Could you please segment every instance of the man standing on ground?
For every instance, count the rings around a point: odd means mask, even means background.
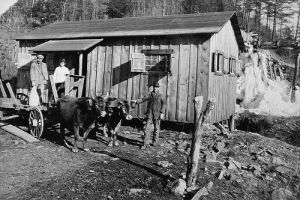
[[[153,84],[153,91],[147,96],[141,99],[139,99],[132,102],[134,102],[138,104],[148,101],[146,116],[147,121],[146,126],[144,132],[144,143],[141,149],[145,149],[145,148],[149,147],[151,138],[151,129],[152,123],[154,124],[154,128],[153,143],[151,144],[156,145],[157,141],[158,142],[160,130],[160,122],[162,118],[163,120],[164,101],[160,92],[159,94],[159,82],[158,84],[157,82]]]
[[[44,56],[42,55],[38,55],[37,57],[37,61],[32,63],[31,66],[30,71],[30,75],[32,86],[32,87],[36,87],[40,92],[41,98],[43,103],[45,103],[45,85],[47,84],[48,78],[48,72],[46,64],[42,62],[44,58]]]

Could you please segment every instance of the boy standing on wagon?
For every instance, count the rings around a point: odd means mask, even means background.
[[[153,85],[153,91],[148,95],[147,96],[137,100],[133,101],[134,102],[138,104],[148,101],[146,116],[147,121],[146,126],[144,132],[144,143],[141,149],[145,149],[150,146],[151,134],[151,127],[152,123],[154,124],[154,128],[153,143],[151,144],[156,145],[157,141],[158,142],[160,130],[160,122],[162,118],[163,120],[164,101],[160,92],[159,94],[159,84],[160,83],[156,82]]]

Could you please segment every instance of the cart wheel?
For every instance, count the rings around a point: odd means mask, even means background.
[[[37,138],[40,138],[42,135],[44,127],[44,120],[42,112],[37,108],[33,107],[29,114],[29,128],[30,134]]]
[[[17,93],[16,96],[17,99],[20,100],[21,104],[25,105],[29,105],[29,99],[28,95],[27,95],[23,93]]]

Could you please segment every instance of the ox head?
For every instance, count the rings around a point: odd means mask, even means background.
[[[98,97],[91,96],[93,97],[89,99],[89,102],[90,110],[94,108],[93,107],[95,108],[95,111],[98,117],[105,117],[106,115],[105,107],[105,103],[108,97],[108,93],[107,95],[97,96]]]
[[[120,99],[119,102],[119,107],[121,110],[121,111],[123,114],[126,120],[132,120],[133,117],[132,116],[130,113],[131,113],[131,102],[127,100],[123,99]]]
[[[108,114],[111,115],[115,114],[120,115],[118,116],[127,120],[131,120],[132,119],[131,110],[131,106],[130,101],[123,99],[112,98],[108,98],[106,104]]]

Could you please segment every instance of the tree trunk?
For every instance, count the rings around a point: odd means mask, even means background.
[[[269,10],[267,10],[267,15],[266,24],[265,33],[267,33],[268,29],[269,24],[268,26],[269,22]],[[269,9],[268,7],[267,9]]]
[[[203,131],[203,125],[205,122],[211,111],[213,110],[215,102],[215,99],[211,99],[208,103],[206,109],[201,114],[203,100],[203,96],[199,96],[195,98],[195,113],[196,111],[195,118],[195,124],[196,128],[193,137],[190,155],[189,155],[188,159],[187,180],[187,187],[192,187],[196,185],[196,181],[198,176],[198,171],[200,152],[201,142]]]
[[[258,18],[259,16],[258,23],[258,32],[257,30],[258,34],[258,38],[260,38],[261,34],[261,18],[262,12],[261,14],[262,6],[262,0],[259,1],[258,10],[259,15]]]
[[[274,41],[276,34],[276,25],[277,11],[277,3],[276,5],[277,1],[278,0],[275,0],[274,7],[274,13],[273,24],[272,37],[272,41]]]
[[[298,11],[298,16],[296,30],[295,37],[295,41],[298,41],[299,27],[300,23],[299,25],[300,21],[300,1],[298,1],[299,10]]]
[[[283,18],[281,18],[280,25],[279,39],[281,39],[282,35],[282,30],[283,22]]]
[[[292,83],[292,87],[291,102],[294,103],[295,103],[296,99],[295,95],[296,89],[297,80],[299,68],[300,62],[300,53],[298,53],[295,67],[293,80]]]

